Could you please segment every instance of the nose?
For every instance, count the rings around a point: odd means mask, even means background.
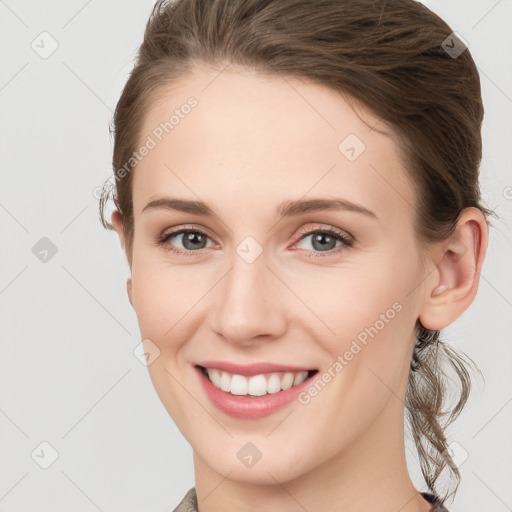
[[[255,261],[248,263],[235,252],[232,266],[223,280],[219,283],[213,317],[211,319],[213,330],[231,344],[239,346],[249,345],[257,341],[269,341],[281,337],[285,331],[288,319],[286,309],[286,287],[276,275],[276,271],[270,268],[266,259],[262,253]]]

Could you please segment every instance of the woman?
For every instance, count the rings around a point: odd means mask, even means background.
[[[164,406],[193,449],[195,484],[175,510],[364,511],[396,512],[445,511],[449,490],[441,491],[438,478],[444,469],[461,479],[443,430],[457,417],[466,402],[471,382],[462,358],[439,339],[439,331],[453,322],[473,303],[487,246],[489,211],[481,204],[478,180],[483,112],[478,71],[463,41],[439,17],[414,0],[214,0],[182,0],[155,4],[135,66],[117,104],[114,120],[114,189],[105,187],[100,204],[103,225],[116,230],[132,271],[126,287],[140,326],[150,377]],[[410,425],[429,492],[417,492],[408,473],[404,447],[404,413]],[[444,364],[449,365],[462,386],[458,402],[446,404]],[[104,219],[104,207],[112,192],[116,207],[110,224]]]

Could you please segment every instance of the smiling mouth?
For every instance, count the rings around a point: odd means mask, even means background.
[[[220,370],[213,368],[208,369],[202,366],[198,365],[197,366],[211,383],[217,388],[230,394],[234,395],[252,397],[257,397],[269,394],[277,393],[298,385],[311,378],[319,371],[315,369],[307,371],[306,370],[293,372],[289,371],[285,372],[272,372],[254,375],[249,377]]]

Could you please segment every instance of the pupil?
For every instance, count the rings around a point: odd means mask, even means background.
[[[199,233],[193,232],[191,233],[185,234],[184,239],[184,246],[188,249],[197,249],[198,247],[197,245],[194,245],[194,239],[198,239],[199,243],[199,244],[205,240],[200,240],[204,237]],[[187,243],[191,243],[191,245],[187,247]]]
[[[319,233],[320,234],[316,234],[313,238],[313,246],[317,249],[324,250],[328,250],[334,248],[336,240],[331,235],[327,234]],[[329,246],[329,242],[334,242],[334,246],[332,247],[327,247],[325,246]],[[328,242],[322,243],[321,241],[322,238],[326,238]],[[314,244],[319,243],[318,247]]]

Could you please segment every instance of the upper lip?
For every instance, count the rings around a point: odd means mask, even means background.
[[[267,362],[263,362],[246,365],[242,365],[225,361],[204,361],[196,364],[206,368],[213,368],[225,371],[234,374],[246,376],[252,376],[260,374],[278,372],[292,372],[307,371],[314,370],[311,368],[294,366],[292,365],[284,365]]]

